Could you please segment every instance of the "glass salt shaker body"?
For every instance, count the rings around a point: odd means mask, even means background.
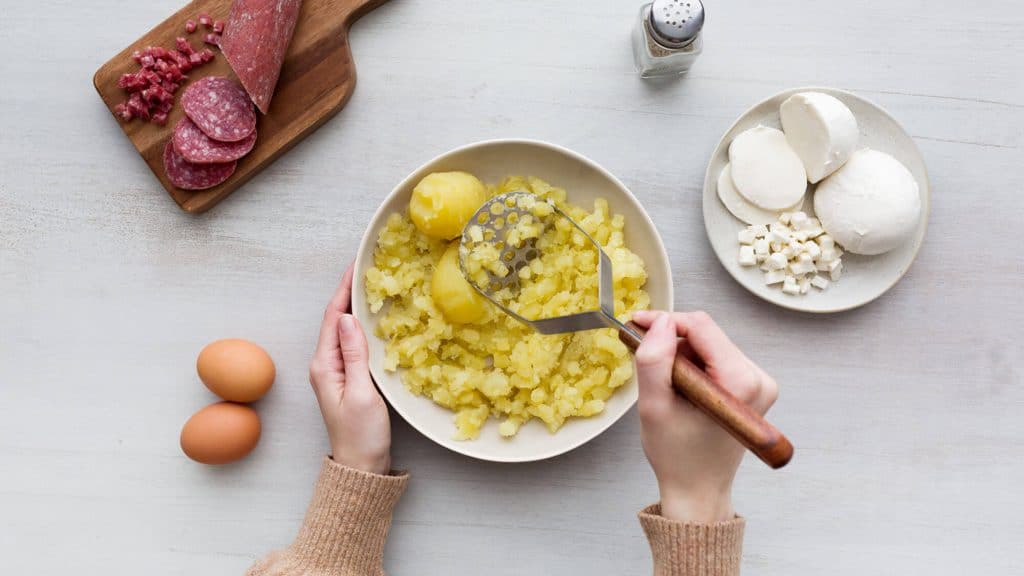
[[[703,42],[701,31],[704,23],[704,10],[701,0],[656,0],[641,7],[638,21],[633,34],[633,48],[636,67],[644,78],[679,75],[687,72],[702,52]]]

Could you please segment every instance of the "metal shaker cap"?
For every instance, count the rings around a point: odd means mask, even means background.
[[[699,35],[704,23],[704,8],[701,0],[654,0],[650,11],[650,27],[655,40],[669,48],[681,48],[691,43]]]

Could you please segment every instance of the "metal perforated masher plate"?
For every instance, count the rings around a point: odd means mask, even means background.
[[[574,221],[553,203],[524,191],[513,191],[493,197],[477,210],[465,228],[461,237],[459,264],[461,271],[471,285],[482,295],[510,315],[544,334],[554,334],[610,327],[631,331],[614,317],[613,275],[611,261],[595,240]],[[598,268],[598,309],[564,316],[538,319],[528,319],[512,311],[496,297],[496,292],[507,288],[516,298],[520,288],[519,270],[541,255],[534,238],[515,246],[511,246],[504,242],[508,229],[525,216],[539,220],[545,229],[556,224],[557,219],[565,219],[592,245],[599,255]],[[487,269],[488,286],[480,286],[466,271],[466,258],[479,244],[493,244],[499,250],[501,261],[510,269],[503,277]],[[528,203],[519,201],[526,198],[538,202],[547,202],[552,208],[551,214],[539,218],[527,207]],[[470,231],[476,225],[482,230],[483,242],[474,241]]]

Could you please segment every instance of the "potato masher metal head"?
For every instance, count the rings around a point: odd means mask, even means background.
[[[608,256],[588,233],[552,202],[525,191],[513,191],[493,197],[478,209],[466,226],[461,237],[459,256],[460,269],[471,285],[482,295],[511,316],[544,334],[555,334],[610,327],[632,333],[638,340],[642,337],[634,330],[614,317],[614,303],[612,264]],[[519,294],[521,280],[520,271],[540,255],[544,247],[537,236],[520,237],[517,233],[525,223],[528,228],[538,224],[540,233],[555,225],[559,219],[563,219],[576,229],[598,254],[598,309],[550,318],[527,318],[509,308],[508,303]],[[480,266],[479,262],[474,262],[474,254],[499,264],[492,266]]]

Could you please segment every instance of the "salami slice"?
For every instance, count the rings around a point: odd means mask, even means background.
[[[241,86],[226,77],[205,77],[189,85],[182,96],[181,101],[184,112],[198,127],[204,133],[211,138],[223,142],[237,142],[245,139],[255,130],[256,118],[251,101]]]
[[[163,157],[165,170],[168,178],[176,187],[187,190],[201,190],[216,186],[227,180],[234,173],[237,162],[213,164],[196,164],[188,162],[175,151],[172,141],[168,140],[165,146]]]
[[[300,11],[302,0],[234,0],[220,42],[221,51],[260,111],[267,114],[283,63]]]
[[[203,132],[186,116],[181,119],[175,127],[172,139],[174,150],[186,161],[198,164],[227,163],[240,159],[251,151],[255,144],[257,136],[256,129],[244,139],[237,142],[221,142],[210,138]]]

